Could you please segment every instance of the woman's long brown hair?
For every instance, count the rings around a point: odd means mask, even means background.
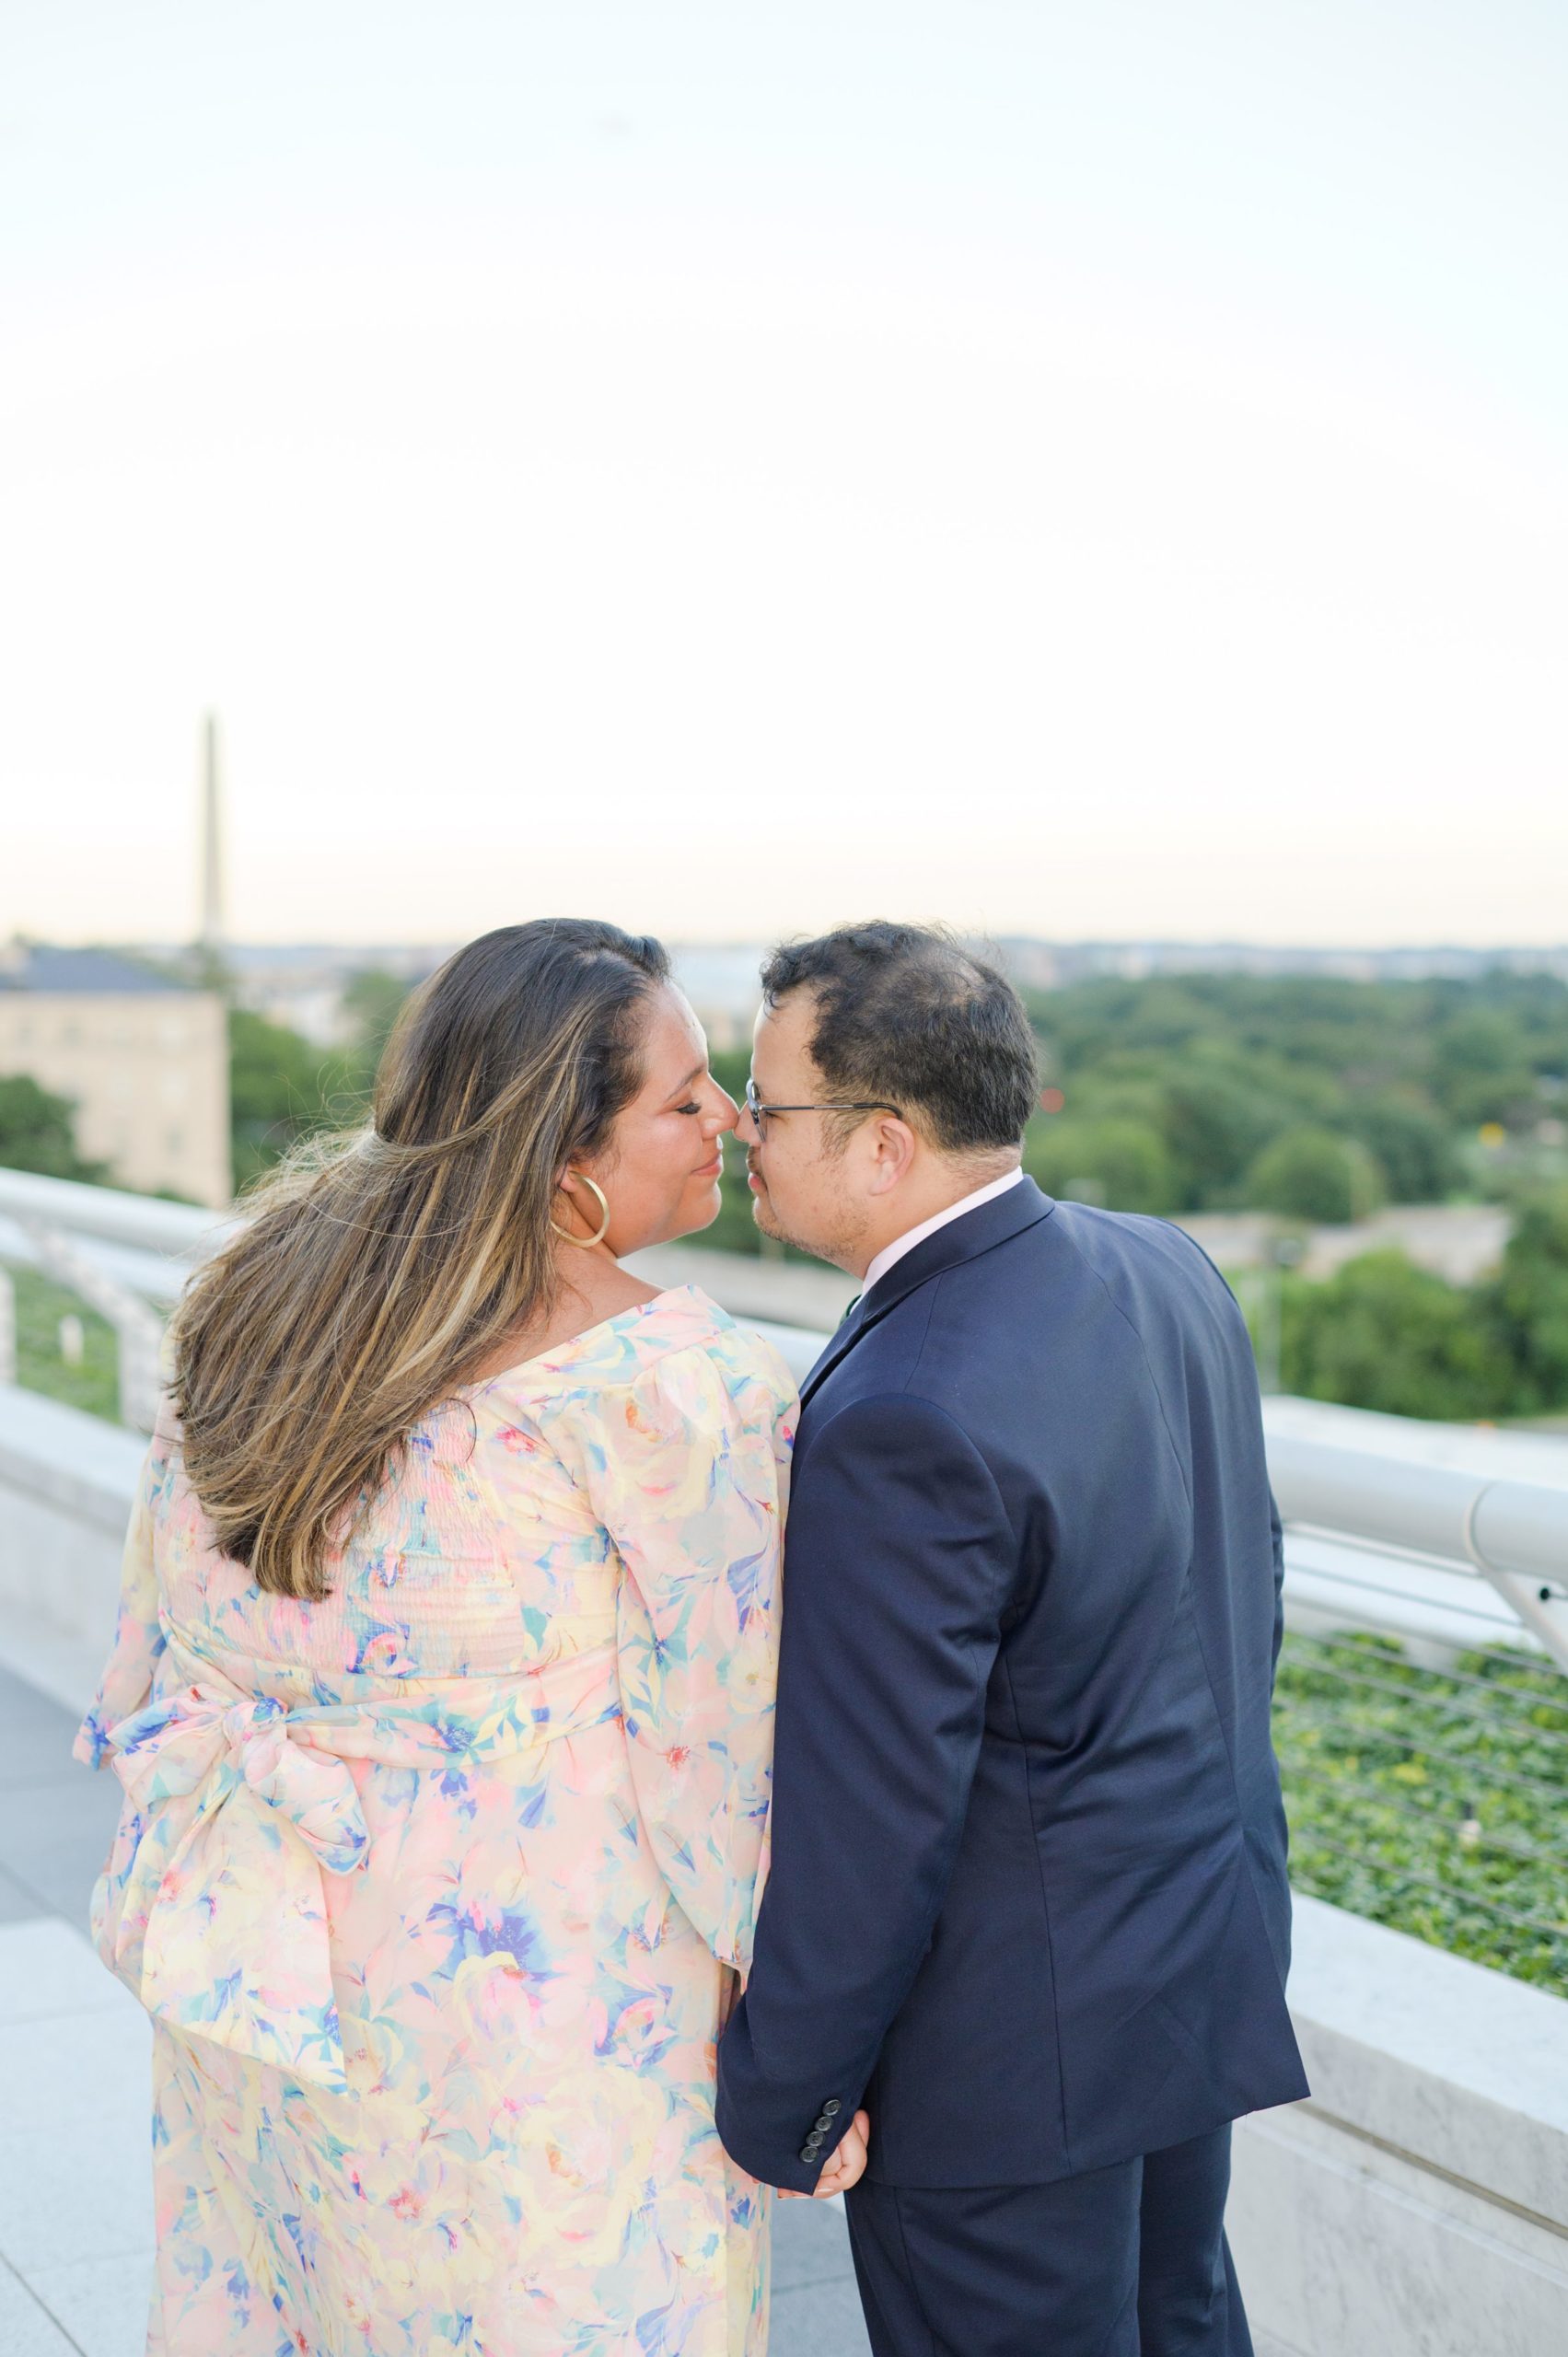
[[[640,1083],[645,1003],[670,970],[661,945],[588,920],[553,920],[499,929],[461,948],[408,1002],[381,1060],[369,1127],[300,1149],[251,1195],[248,1227],[194,1279],[175,1318],[173,1403],[180,1419],[185,1468],[220,1547],[272,1592],[317,1598],[329,1590],[328,1562],[386,1480],[402,1443],[420,1418],[473,1373],[506,1336],[547,1309],[558,1269],[550,1224],[564,1167],[598,1150]]]

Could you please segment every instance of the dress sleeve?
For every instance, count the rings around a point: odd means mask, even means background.
[[[553,1434],[616,1547],[624,1571],[617,1596],[619,1675],[633,1781],[641,1819],[671,1893],[717,1957],[744,1972],[749,1966],[769,1809],[779,1619],[779,1562],[795,1403],[793,1385],[764,1346],[734,1330],[660,1357],[625,1385],[609,1387],[570,1418],[571,1434]]]
[[[124,1547],[120,1599],[114,1638],[95,1699],[75,1739],[74,1757],[92,1768],[101,1767],[110,1757],[109,1731],[141,1708],[149,1697],[155,1668],[164,1649],[153,1540],[155,1503],[170,1477],[173,1435],[161,1418],[142,1469]]]

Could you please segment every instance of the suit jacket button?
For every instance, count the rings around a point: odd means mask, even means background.
[[[825,2113],[817,2119],[813,2131],[823,2135],[832,2128],[832,2122],[830,2116]]]
[[[801,2149],[798,2156],[801,2162],[808,2166],[818,2160],[819,2148],[808,2144]]]
[[[841,2102],[837,2099],[829,2099],[822,2105],[822,2117],[830,2121],[838,2114],[842,2107]]]

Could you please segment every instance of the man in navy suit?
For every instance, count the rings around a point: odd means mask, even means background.
[[[1283,1994],[1290,1933],[1285,1829],[1269,1726],[1282,1569],[1249,1338],[1232,1296],[1198,1247],[1170,1225],[1049,1200],[1019,1170],[1020,1142],[1039,1083],[1025,1010],[1005,981],[940,934],[879,923],[778,951],[766,970],[744,1137],[760,1225],[864,1278],[864,1291],[805,1386],[786,1548],[771,1868],[749,1981],[721,2044],[716,2124],[730,2155],[760,2179],[801,2194],[845,2184],[856,2270],[876,2357],[1240,2357],[1250,2342],[1223,2228],[1232,2119],[1307,2093]]]

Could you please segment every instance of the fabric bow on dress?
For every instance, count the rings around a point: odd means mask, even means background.
[[[606,1643],[509,1681],[455,1680],[459,1690],[404,1702],[281,1704],[200,1677],[98,1734],[129,1797],[108,1868],[93,1893],[92,1930],[99,1953],[149,2011],[188,2036],[204,2038],[341,2094],[347,2089],[341,2025],[333,1991],[326,1875],[349,1875],[368,1857],[368,1833],[350,1761],[440,1771],[549,1744],[621,1715],[615,1648]],[[170,1656],[200,1672],[192,1650],[170,1631]]]
[[[341,2092],[346,2088],[340,2026],[332,1987],[323,1872],[346,1875],[363,1864],[369,1842],[354,1782],[346,1762],[307,1738],[306,1728],[330,1742],[331,1721],[322,1711],[289,1712],[273,1699],[241,1698],[201,1683],[148,1705],[109,1733],[115,1771],[134,1805],[116,1846],[133,1853],[116,1861],[94,1895],[94,1932],[101,1951],[147,2009],[186,2030]]]

